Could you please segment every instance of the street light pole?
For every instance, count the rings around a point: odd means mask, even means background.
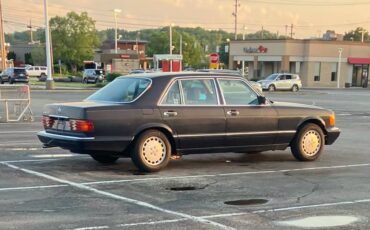
[[[243,40],[245,40],[246,30],[248,29],[245,25],[243,28]]]
[[[340,82],[341,66],[341,60],[342,56],[343,48],[338,48],[339,57],[338,58],[338,71],[337,76],[338,74],[337,79],[337,88],[340,88]]]
[[[118,31],[117,33],[118,28],[116,27],[118,27],[117,23],[118,25],[117,20],[117,14],[122,12],[121,11],[120,9],[114,9],[114,13],[115,25],[115,54],[117,54],[118,50],[117,37],[118,39]]]
[[[45,41],[47,65],[47,74],[46,85],[46,89],[53,89],[54,87],[54,82],[52,76],[52,70],[51,65],[52,67],[51,58],[51,54],[50,35],[49,25],[48,12],[48,1],[46,0],[44,0],[44,9],[45,27]]]
[[[169,32],[169,41],[170,39],[169,44],[170,42],[169,46],[170,50],[170,55],[172,55],[172,47],[173,49],[172,40],[172,27],[174,26],[173,22],[171,25],[170,23]],[[170,61],[169,65],[170,63],[170,72],[172,72],[172,57],[171,57]]]

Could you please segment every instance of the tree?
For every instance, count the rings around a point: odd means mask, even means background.
[[[31,50],[31,54],[34,65],[39,65],[44,66],[46,62],[45,51],[46,53],[45,47],[40,45],[41,46],[35,47]]]
[[[11,51],[7,54],[7,58],[8,60],[12,60],[16,61],[16,56],[15,52]]]
[[[69,65],[72,70],[76,71],[78,67],[83,66],[83,61],[92,59],[94,54],[94,50],[99,44],[97,33],[95,26],[95,21],[91,18],[90,18],[86,12],[82,12],[80,15],[74,12],[70,12],[64,17],[57,16],[50,19],[50,25],[51,29],[54,60],[60,60]]]
[[[370,42],[370,37],[369,32],[365,30],[365,29],[361,27],[358,27],[354,30],[352,30],[344,35],[343,39],[347,41],[361,41],[362,39],[362,33],[364,33],[364,41]]]

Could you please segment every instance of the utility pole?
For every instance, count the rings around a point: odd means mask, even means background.
[[[1,57],[1,70],[4,70],[6,67],[6,63],[7,57],[5,47],[5,42],[4,27],[3,18],[2,9],[2,5],[1,0],[0,1],[0,33]]]
[[[235,0],[235,4],[234,8],[235,7],[234,11],[232,15],[234,16],[234,26],[235,40],[237,40],[237,34],[238,30],[237,27],[238,11],[238,7],[240,7],[239,0]]]
[[[33,38],[33,33],[32,28],[33,28],[31,19],[30,18],[30,23],[31,24],[27,25],[27,27],[30,31],[30,44],[33,44],[34,43]]]
[[[288,37],[288,25],[285,25],[285,36]]]
[[[291,29],[290,36],[292,40],[293,38],[293,34],[294,36],[293,29],[293,24],[291,24]]]
[[[47,68],[47,74],[46,85],[46,89],[54,89],[54,82],[52,76],[52,66],[51,55],[50,36],[50,32],[48,14],[48,0],[44,0],[44,7],[45,27],[45,46],[46,50]]]
[[[263,36],[264,32],[264,27],[262,25],[261,32],[261,40],[265,39],[264,38]]]

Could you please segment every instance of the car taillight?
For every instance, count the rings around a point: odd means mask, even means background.
[[[47,116],[43,116],[42,119],[42,123],[44,127],[44,129],[47,129],[52,128],[52,127],[54,123],[54,119]]]
[[[93,132],[94,130],[94,126],[92,122],[88,120],[71,120],[69,121],[70,123],[71,131],[82,132]]]

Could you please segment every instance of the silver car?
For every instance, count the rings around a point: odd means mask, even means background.
[[[266,79],[258,81],[261,85],[263,90],[273,91],[278,90],[290,90],[294,92],[295,92],[302,88],[302,84],[300,78],[298,74],[284,73],[274,73],[267,77]]]

